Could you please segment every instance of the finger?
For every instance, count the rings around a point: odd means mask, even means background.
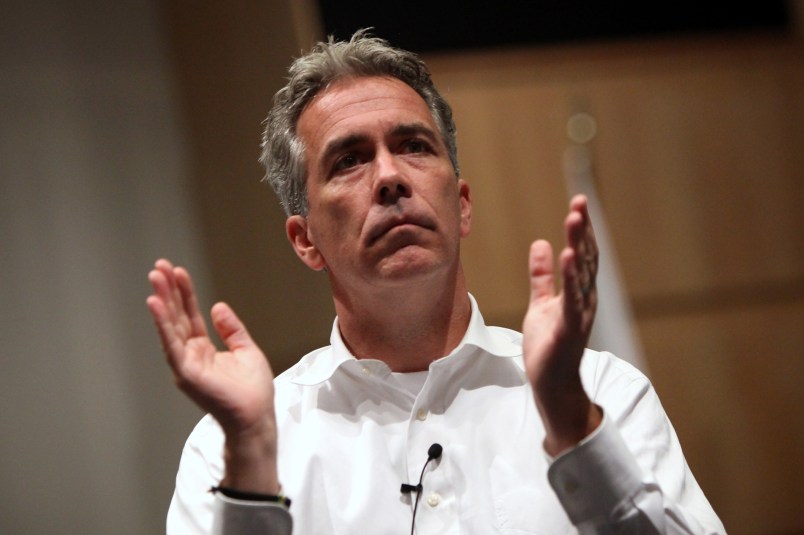
[[[256,346],[244,325],[230,307],[224,303],[217,303],[212,307],[211,314],[213,324],[217,332],[221,339],[231,351],[242,349],[249,349]]]
[[[201,313],[196,294],[194,290],[193,283],[188,271],[181,267],[175,267],[173,271],[177,287],[181,296],[184,311],[189,319],[191,328],[191,336],[207,336],[207,330],[205,322]]]
[[[179,369],[186,353],[186,344],[190,337],[197,335],[185,310],[184,300],[178,287],[173,265],[165,259],[159,259],[147,276],[155,293],[147,298],[146,303],[154,319],[164,352],[170,365],[175,371]],[[201,334],[206,330],[203,326]]]
[[[560,262],[565,291],[575,295],[577,289],[582,293],[587,292],[591,286],[591,281],[588,270],[585,265],[586,247],[583,238],[583,217],[578,211],[570,211],[565,220],[566,248],[562,253]],[[564,262],[572,262],[571,266]]]
[[[164,276],[168,288],[172,288],[175,285],[173,272],[174,268],[171,262],[165,259],[160,259],[155,262],[154,270],[160,273]]]
[[[565,236],[567,245],[578,252],[580,257],[586,252],[584,249],[586,245],[584,240],[585,226],[583,216],[579,211],[571,210],[568,214],[565,220]]]
[[[159,258],[155,263],[155,269],[164,272],[168,273],[172,271],[173,267],[172,263],[168,260],[163,258]]]
[[[561,271],[565,282],[564,287],[563,314],[567,326],[585,345],[588,341],[596,311],[598,298],[593,276],[588,287],[583,272],[579,273],[574,250],[568,247],[563,250],[560,259]]]
[[[172,295],[168,278],[163,270],[155,268],[149,272],[148,279],[153,289],[153,297],[157,299],[161,305],[160,312],[160,316],[164,319],[172,318],[172,308],[169,303],[172,299]]]
[[[529,271],[531,290],[530,298],[531,302],[539,301],[545,298],[550,298],[555,296],[555,287],[554,264],[552,246],[546,240],[537,240],[532,243],[529,255]]]
[[[582,194],[577,194],[572,197],[570,201],[570,210],[579,212],[583,214],[588,215],[588,200],[586,196]]]
[[[154,268],[149,275],[149,279],[156,293],[162,300],[166,309],[168,316],[173,323],[178,334],[186,339],[194,337],[204,337],[208,336],[205,322],[201,313],[193,286],[192,280],[187,270],[181,267],[174,267],[168,260],[160,259],[156,263]]]
[[[561,253],[559,261],[564,287],[564,298],[563,302],[564,314],[565,319],[569,325],[578,326],[582,317],[585,304],[586,296],[578,269],[576,259],[576,253],[574,249],[567,247]]]
[[[147,297],[146,304],[154,319],[164,352],[172,369],[177,370],[184,357],[185,340],[179,335],[167,309],[164,303],[160,297],[154,295]]]
[[[154,292],[162,297],[168,297],[167,293],[169,285],[168,280],[173,267],[165,260],[161,259],[156,261],[153,268],[149,271],[148,278]]]
[[[161,297],[171,317],[177,320],[179,315],[183,309],[183,305],[181,295],[176,285],[173,265],[167,259],[158,259],[151,274],[155,272],[161,276],[155,276],[151,277],[151,281],[158,296]]]
[[[570,212],[565,221],[566,236],[568,248],[572,250],[576,271],[576,279],[582,295],[587,299],[591,298],[595,290],[595,283],[598,267],[598,250],[585,197],[577,196],[571,201]]]
[[[593,226],[586,197],[582,195],[575,195],[570,202],[570,215],[573,215],[571,222],[572,228],[568,227],[568,242],[579,251],[583,258],[581,259],[587,261],[594,260],[595,266],[597,262],[598,249]]]

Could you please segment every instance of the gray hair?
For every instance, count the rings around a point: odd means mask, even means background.
[[[287,215],[307,215],[308,207],[304,146],[295,129],[300,116],[314,96],[334,82],[345,78],[379,76],[396,78],[407,84],[421,96],[427,105],[440,132],[456,175],[460,173],[457,160],[456,130],[450,106],[435,87],[426,64],[416,55],[407,51],[391,47],[386,40],[369,36],[366,29],[356,31],[349,41],[335,41],[331,35],[327,42],[320,42],[307,54],[295,60],[290,67],[288,83],[275,94],[273,106],[264,123],[265,127],[262,138],[260,161],[266,169],[264,180],[270,183]]]

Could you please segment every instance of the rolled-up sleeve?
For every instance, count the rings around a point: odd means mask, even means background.
[[[292,518],[287,508],[283,504],[232,499],[217,493],[214,498],[212,535],[219,535],[233,534],[242,535],[292,535]]]

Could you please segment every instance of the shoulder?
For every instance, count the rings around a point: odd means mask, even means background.
[[[225,437],[222,429],[216,419],[210,414],[206,414],[197,423],[187,439],[185,446],[185,451],[189,449],[197,451],[201,455],[206,456],[213,451],[219,452]]]
[[[655,389],[646,375],[632,364],[610,353],[586,350],[581,366],[581,376],[585,389],[592,400],[601,406],[618,422],[627,417],[652,415],[659,420],[664,420],[664,411]]]
[[[587,387],[592,393],[603,388],[615,387],[625,389],[635,388],[640,389],[651,385],[646,375],[633,365],[611,353],[587,349],[584,353],[580,369],[582,379]]]
[[[274,380],[274,384],[275,388],[282,388],[295,383],[311,374],[316,372],[324,364],[323,360],[328,360],[331,353],[332,346],[324,346],[310,352],[305,355],[294,364],[276,376]]]
[[[274,378],[274,384],[277,385],[288,383],[293,381],[293,379],[303,374],[314,366],[318,357],[329,350],[333,346],[324,346],[309,352],[301,358],[294,364]]]
[[[224,471],[223,454],[225,438],[222,429],[216,420],[208,413],[196,425],[186,440],[182,453],[177,478],[177,491],[183,492],[193,488],[207,488],[221,479]]]
[[[333,355],[332,346],[326,346],[315,350],[305,355],[295,364],[274,378],[274,388],[275,392],[274,401],[276,411],[278,417],[291,406],[300,401],[305,392],[310,392],[310,388],[324,383],[332,377],[338,367],[337,359]]]

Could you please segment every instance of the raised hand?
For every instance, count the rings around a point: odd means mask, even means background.
[[[242,323],[228,305],[220,302],[211,308],[212,324],[229,351],[219,351],[209,336],[188,272],[180,267],[174,267],[166,260],[158,260],[148,277],[154,292],[147,299],[147,305],[155,321],[167,360],[173,372],[176,385],[201,408],[214,416],[226,434],[226,474],[224,484],[257,492],[277,493],[278,489],[276,478],[276,427],[273,400],[273,373],[266,357],[253,341]]]
[[[597,300],[595,281],[598,265],[598,251],[585,197],[580,195],[573,198],[564,224],[567,244],[560,254],[559,263],[563,285],[562,291],[556,292],[553,250],[548,242],[539,239],[532,244],[529,257],[529,268],[531,288],[529,305],[523,323],[523,348],[526,372],[534,390],[535,399],[547,432],[545,447],[548,452],[554,455],[576,444],[598,426],[601,420],[601,412],[590,400],[581,383],[579,371],[580,361],[589,338],[595,315]]]

